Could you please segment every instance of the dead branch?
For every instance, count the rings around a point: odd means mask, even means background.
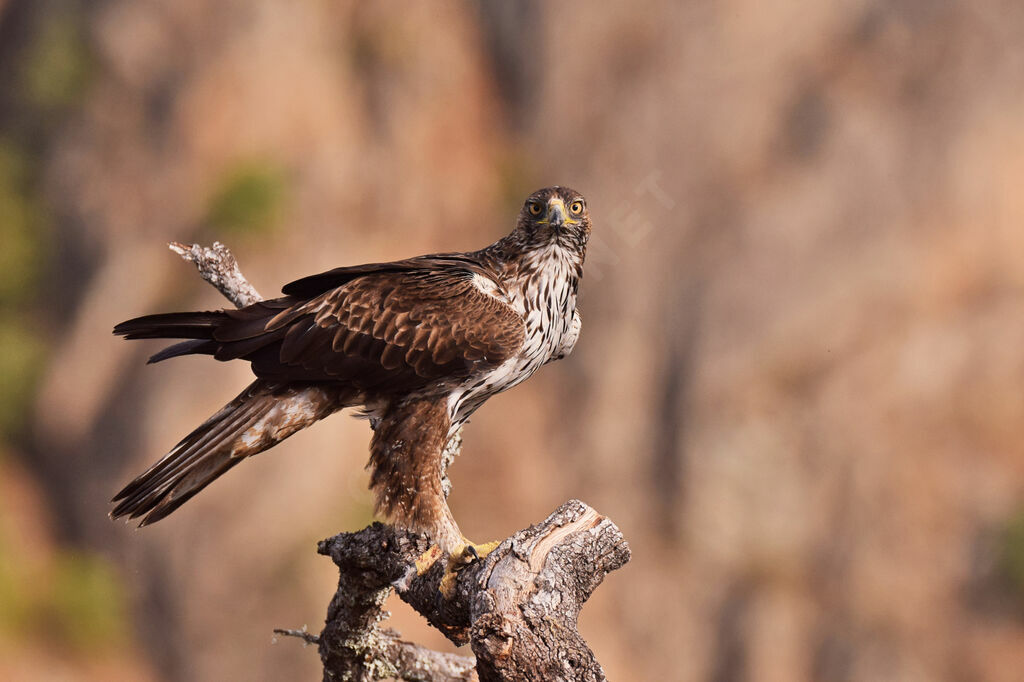
[[[452,599],[441,598],[438,590],[445,562],[441,560],[421,576],[416,574],[415,561],[431,547],[427,538],[378,523],[356,533],[344,533],[319,543],[319,553],[331,556],[340,569],[339,587],[329,609],[327,623],[318,641],[326,679],[372,680],[385,669],[379,643],[381,607],[391,588],[455,644],[470,643],[476,657],[475,670],[481,682],[543,680],[605,680],[603,671],[575,627],[581,606],[609,572],[627,563],[630,549],[615,524],[577,499],[564,503],[543,522],[523,530],[502,542],[488,557],[461,570]],[[448,667],[426,676],[404,676],[396,667],[387,671],[400,679],[423,680],[478,679],[465,669],[468,659],[453,657],[460,668]]]
[[[561,680],[596,682],[606,677],[576,627],[579,610],[607,574],[625,564],[631,558],[627,543],[616,525],[579,500],[569,500],[540,523],[520,531],[504,541],[483,560],[472,563],[459,573],[454,595],[445,600],[438,590],[446,561],[442,557],[420,575],[416,562],[432,547],[427,537],[376,523],[356,533],[343,533],[320,542],[318,552],[331,557],[339,568],[339,587],[329,606],[325,626],[319,636],[303,631],[279,630],[274,632],[317,644],[324,668],[324,680],[371,680],[393,678],[425,682]],[[195,264],[201,275],[239,308],[263,299],[242,275],[231,252],[217,241],[212,248],[171,243],[172,250]],[[387,616],[383,606],[392,589],[458,646],[469,642],[476,658],[440,653],[400,639],[399,634],[380,625]],[[459,451],[461,436],[457,433],[445,450],[445,469]]]
[[[211,247],[203,247],[198,244],[187,245],[177,242],[172,242],[168,245],[171,250],[180,255],[183,259],[194,263],[201,277],[212,285],[239,309],[264,299],[242,274],[233,255],[228,248],[216,240]]]

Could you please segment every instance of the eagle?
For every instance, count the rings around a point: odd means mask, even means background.
[[[427,255],[391,262],[341,267],[293,281],[282,288],[282,296],[235,309],[146,315],[117,324],[113,332],[128,339],[184,339],[151,356],[150,363],[186,355],[210,355],[220,361],[246,360],[256,378],[238,396],[204,422],[113,497],[112,518],[140,519],[140,527],[163,519],[235,465],[343,408],[358,408],[373,428],[368,468],[377,513],[400,527],[426,534],[451,562],[470,562],[487,550],[464,538],[448,506],[442,483],[444,451],[464,423],[489,397],[523,382],[545,364],[570,354],[582,328],[576,303],[591,226],[586,200],[575,190],[558,186],[537,190],[524,201],[512,233],[479,251]]]

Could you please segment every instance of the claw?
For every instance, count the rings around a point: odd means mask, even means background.
[[[476,561],[482,560],[499,545],[499,541],[485,543],[477,545],[467,540],[464,544],[449,556],[445,572],[439,586],[439,591],[445,599],[451,599],[454,595],[458,574],[462,569]]]
[[[470,543],[467,545],[467,549],[473,554],[475,560],[483,560],[494,550],[500,545],[500,540],[488,542],[477,545]]]

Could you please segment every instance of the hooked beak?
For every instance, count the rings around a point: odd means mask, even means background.
[[[559,228],[563,226],[566,220],[566,211],[563,200],[554,196],[548,201],[546,221],[554,227]]]

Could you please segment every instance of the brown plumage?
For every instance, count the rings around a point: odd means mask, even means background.
[[[374,428],[369,465],[378,511],[399,524],[429,534],[445,551],[452,552],[464,542],[441,491],[441,453],[457,429],[489,396],[525,380],[544,363],[564,356],[572,349],[579,332],[576,296],[591,225],[583,198],[573,190],[553,186],[528,197],[512,234],[477,252],[424,256],[400,261],[339,268],[292,282],[282,289],[283,296],[235,310],[150,315],[120,323],[113,331],[128,338],[186,338],[151,357],[151,363],[186,354],[208,354],[219,360],[241,359],[250,362],[257,380],[115,496],[112,517],[142,518],[140,526],[162,519],[235,464],[344,407],[362,407]]]

